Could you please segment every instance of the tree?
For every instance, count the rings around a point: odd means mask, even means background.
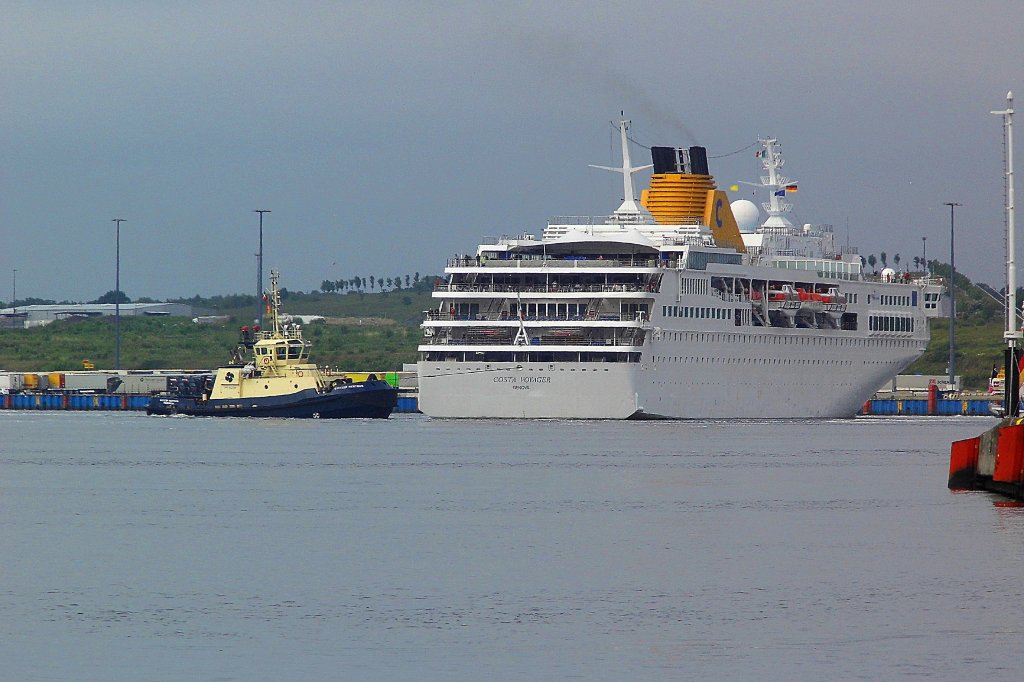
[[[415,272],[413,278],[414,285],[418,284],[420,280],[420,274],[419,272]]]
[[[920,268],[921,258],[917,256],[915,256],[913,260],[915,270],[919,270]]]
[[[880,252],[880,259],[883,269],[887,267],[887,256],[886,252],[882,251],[884,252]]]
[[[410,288],[410,277],[409,275],[405,275],[405,286],[407,289]]]
[[[896,267],[898,270],[901,259],[901,258],[898,252],[893,256],[893,260]]]
[[[393,279],[395,289],[401,289],[402,287],[402,279],[401,275],[396,275]]]
[[[323,280],[320,286],[321,291],[328,293],[334,292],[336,290],[336,286],[334,282],[329,280]]]
[[[121,303],[130,303],[131,299],[125,295],[123,291],[119,292],[115,292],[114,290],[110,290],[97,299],[89,303],[98,304]]]
[[[375,288],[376,278],[372,274],[369,278],[371,291]]]
[[[877,260],[875,254],[868,255],[867,261],[871,268],[873,272],[876,271],[876,266]]]

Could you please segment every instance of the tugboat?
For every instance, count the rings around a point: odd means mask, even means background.
[[[372,374],[365,381],[355,382],[344,376],[334,378],[309,361],[310,342],[302,338],[301,325],[281,323],[278,272],[271,273],[271,290],[266,297],[272,330],[242,327],[240,343],[233,353],[232,362],[201,381],[183,383],[173,391],[153,397],[147,407],[147,415],[157,415],[316,418],[388,418],[397,403],[397,389]]]

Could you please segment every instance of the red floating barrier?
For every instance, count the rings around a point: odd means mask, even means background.
[[[980,437],[952,442],[948,484],[950,490],[974,490],[978,462]]]
[[[997,482],[1020,483],[1024,477],[1024,426],[1020,425],[1004,426],[999,433],[995,465],[992,480]]]

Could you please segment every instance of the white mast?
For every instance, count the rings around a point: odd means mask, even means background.
[[[273,322],[273,337],[278,338],[281,334],[279,320],[280,296],[278,286],[279,272],[272,270],[270,276],[271,290],[269,296],[268,303],[271,309],[270,312]]]
[[[628,127],[631,121],[625,120],[619,120],[619,126],[622,154],[622,168],[593,165],[589,167],[621,173],[623,177],[623,202],[613,214],[616,220],[624,222],[638,222],[643,212],[636,200],[632,177],[634,173],[653,167],[650,165],[632,167],[628,144]]]
[[[761,227],[770,228],[793,228],[793,225],[784,214],[792,210],[792,204],[785,202],[784,198],[787,186],[793,186],[797,183],[778,172],[785,163],[777,147],[777,139],[773,138],[758,139],[763,149],[760,155],[764,169],[768,172],[768,176],[761,176],[761,186],[769,190],[769,202],[761,204],[769,215]]]
[[[1007,220],[1007,325],[1004,338],[1012,349],[1023,336],[1018,328],[1017,318],[1015,248],[1015,223],[1013,157],[1012,119],[1013,115],[1013,95],[1011,90],[1007,95],[1007,108],[1002,111],[993,111],[989,113],[1003,116],[1007,149],[1006,154],[1007,204],[1006,208]]]

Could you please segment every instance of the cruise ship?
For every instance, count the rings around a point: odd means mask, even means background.
[[[775,138],[760,139],[757,154],[764,172],[757,186],[768,196],[761,209],[748,200],[731,203],[710,175],[705,148],[652,147],[652,165],[632,167],[627,121],[619,121],[622,167],[595,167],[622,173],[624,200],[609,217],[560,217],[550,221],[540,237],[530,234],[486,239],[473,253],[452,257],[431,295],[438,306],[425,312],[422,344],[418,347],[419,407],[428,416],[444,418],[689,419],[740,418],[841,418],[854,416],[874,391],[925,352],[931,320],[943,314],[944,283],[938,278],[885,269],[870,275],[856,250],[839,243],[830,225],[794,225],[788,217],[798,183],[782,175],[781,147]],[[650,186],[636,199],[632,175],[653,167]]]

